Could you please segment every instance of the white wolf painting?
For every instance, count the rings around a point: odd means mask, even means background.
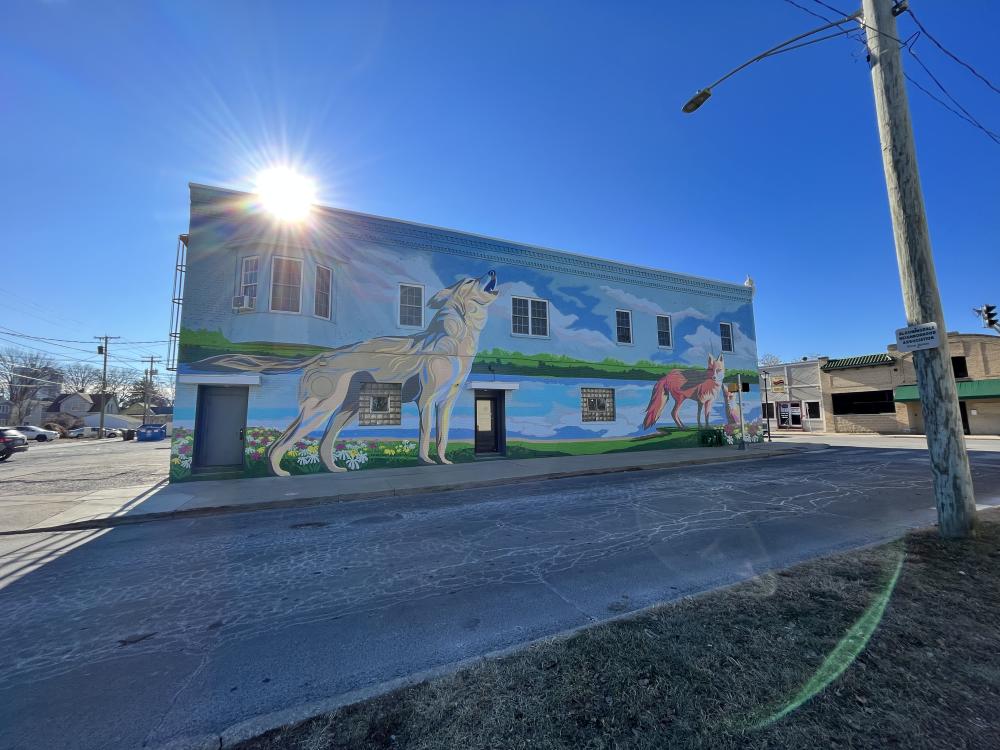
[[[434,464],[429,455],[432,418],[435,422],[436,454],[438,463],[451,464],[446,457],[450,416],[461,387],[471,369],[489,307],[498,297],[496,273],[492,270],[478,278],[467,278],[438,291],[426,304],[436,312],[424,331],[408,336],[380,337],[333,349],[303,360],[233,354],[211,357],[192,364],[192,369],[253,371],[263,373],[284,373],[302,370],[298,390],[299,414],[267,451],[270,472],[277,476],[288,476],[279,461],[294,443],[325,424],[319,455],[326,469],[332,472],[347,471],[334,462],[333,451],[339,434],[358,414],[361,385],[368,382],[401,384],[401,402],[416,402],[419,419],[418,459],[423,464]]]

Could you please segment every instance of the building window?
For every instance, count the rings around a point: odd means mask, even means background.
[[[249,298],[249,307],[254,308],[256,300],[257,292],[259,265],[259,256],[250,256],[242,259],[240,281],[240,295]]]
[[[812,419],[820,419],[820,403],[816,401],[806,401],[807,413],[807,418]]]
[[[582,421],[587,422],[615,422],[615,389],[603,388],[581,388],[581,399]]]
[[[618,343],[625,344],[632,344],[632,329],[631,312],[626,310],[616,310],[616,339]]]
[[[962,356],[952,356],[951,359],[955,379],[968,378],[969,376],[966,357]]]
[[[399,309],[399,326],[423,327],[423,311],[424,307],[423,296],[424,291],[422,286],[416,285],[400,284]]]
[[[370,426],[401,425],[401,383],[382,383],[368,382],[362,384],[359,399],[359,426]]]
[[[730,323],[720,323],[720,328],[721,348],[722,352],[734,352],[733,339],[733,325]]]
[[[767,419],[773,419],[775,415],[773,402],[768,402],[763,404],[764,418]]]
[[[274,257],[272,261],[270,311],[299,313],[301,304],[302,260],[280,257]]]
[[[658,346],[668,348],[672,347],[672,341],[671,320],[670,316],[664,315],[659,315],[656,317],[657,325],[657,330]]]
[[[511,330],[513,335],[518,335],[544,337],[548,336],[548,302],[544,300],[520,297],[512,297],[512,317]]]
[[[328,319],[331,317],[331,300],[332,272],[329,268],[322,266],[317,266],[315,283],[314,314],[318,317]]]
[[[895,407],[892,389],[891,390],[869,391],[832,394],[832,406],[834,415],[856,415],[894,413]]]

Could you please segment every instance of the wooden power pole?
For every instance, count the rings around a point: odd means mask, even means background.
[[[103,355],[101,398],[98,439],[103,439],[105,430],[105,416],[106,412],[108,347],[109,340],[120,338],[106,335],[94,337],[103,342],[98,348],[97,353]]]
[[[863,0],[863,12],[880,139],[902,291],[908,325],[936,323],[940,342],[938,347],[913,352],[924,423],[931,463],[940,534],[945,537],[967,537],[974,528],[976,511],[972,480],[964,438],[956,386],[951,365],[947,334],[936,278],[911,126],[895,17],[899,10],[893,0]]]

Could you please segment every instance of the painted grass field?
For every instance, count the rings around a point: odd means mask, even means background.
[[[695,447],[705,445],[703,433],[695,430],[680,431],[665,429],[654,435],[630,438],[603,439],[568,441],[538,441],[510,440],[507,445],[507,459],[588,455]],[[413,439],[374,439],[343,440],[337,443],[333,451],[337,463],[350,471],[384,468],[401,468],[419,465],[416,444]],[[281,434],[276,430],[259,427],[250,427],[246,429],[245,476],[268,476],[267,448]],[[309,438],[300,441],[287,451],[281,461],[282,468],[294,476],[326,472],[319,457],[319,440]],[[191,431],[178,428],[174,435],[171,464],[171,481],[183,481],[198,477],[191,472],[194,450],[194,437]],[[476,460],[472,441],[451,441],[447,453],[448,459],[457,464]],[[721,428],[707,432],[723,433]],[[725,441],[721,438],[714,445]]]

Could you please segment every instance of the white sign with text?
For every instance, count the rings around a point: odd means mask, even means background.
[[[931,323],[917,324],[896,330],[896,337],[897,347],[900,352],[909,352],[935,348],[939,347],[939,337],[936,321]]]

